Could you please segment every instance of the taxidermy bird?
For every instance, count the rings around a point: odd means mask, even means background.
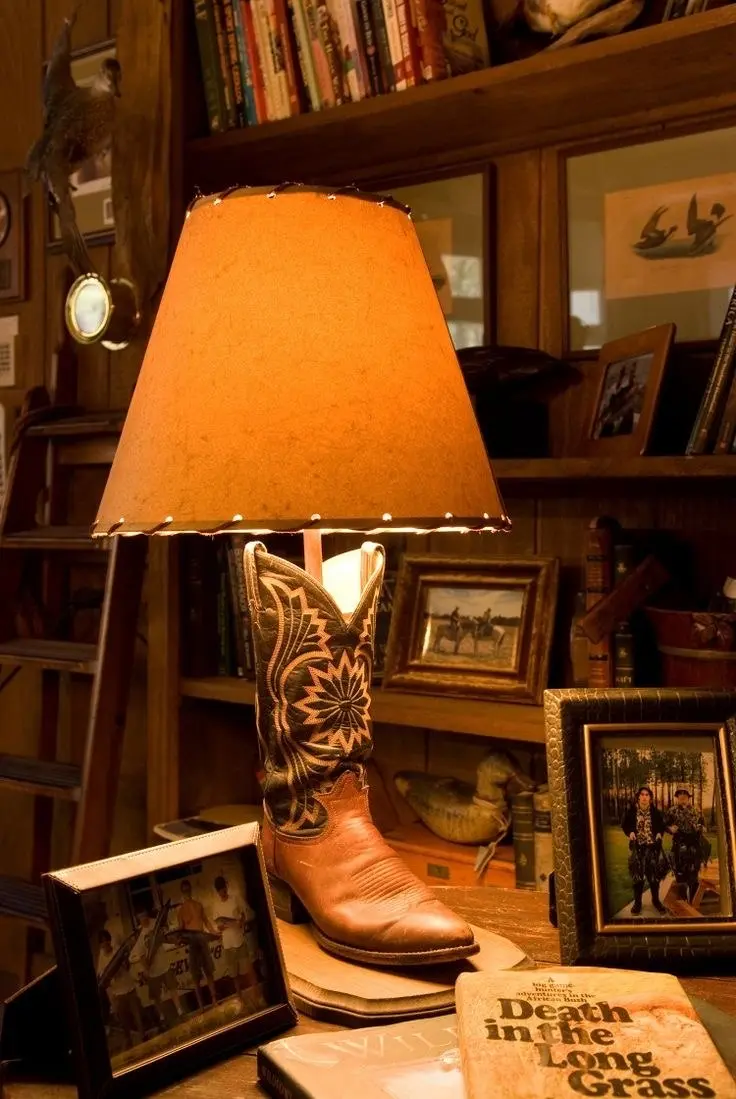
[[[43,91],[43,134],[31,149],[26,162],[26,171],[31,181],[41,181],[46,187],[50,205],[59,218],[64,248],[78,274],[93,270],[83,239],[77,224],[69,176],[87,160],[108,150],[111,144],[116,99],[120,94],[120,65],[115,59],[105,58],[91,86],[82,87],[75,82],[71,69],[71,32],[76,14],[66,19],[57,40],[44,78]]]
[[[641,251],[656,248],[665,242],[676,231],[677,226],[671,226],[667,231],[658,226],[659,220],[667,210],[668,206],[660,206],[653,213],[642,229],[640,235],[640,239],[634,244],[634,248]]]
[[[698,218],[697,194],[693,194],[689,204],[687,218],[687,233],[693,238],[690,248],[690,254],[696,254],[702,252],[714,240],[717,228],[734,215],[727,214],[724,206],[720,203],[714,203],[710,209],[711,218]]]
[[[500,840],[509,828],[509,809],[508,798],[518,790],[532,789],[532,782],[505,753],[494,752],[482,760],[477,769],[476,786],[449,776],[441,776],[412,771],[399,772],[394,777],[395,786],[429,830],[447,841],[463,844],[483,844]]]

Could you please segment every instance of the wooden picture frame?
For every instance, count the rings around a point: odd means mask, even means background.
[[[736,765],[736,692],[664,689],[635,690],[547,690],[544,699],[554,855],[555,895],[563,963],[684,970],[736,959],[736,823],[734,778]],[[709,799],[702,832],[710,851],[704,868],[700,861],[705,846],[696,845],[697,872],[675,848],[675,790],[690,783],[699,766],[701,778],[700,804],[691,783],[691,808],[701,813]],[[650,814],[649,842],[640,844],[646,825],[635,823],[634,842],[625,830],[638,804],[639,790],[650,790],[649,804],[661,815]],[[611,790],[624,799],[611,810]],[[618,749],[631,753],[623,762],[615,760]],[[703,891],[691,891],[693,880]]]
[[[419,692],[498,699],[538,705],[546,686],[557,596],[559,565],[557,559],[538,557],[522,559],[461,559],[436,556],[405,556],[400,565],[384,675],[384,686]]]
[[[73,185],[72,195],[79,229],[88,247],[112,244],[115,239],[115,230],[112,197],[111,151],[104,156],[87,162],[70,177]],[[72,75],[78,83],[85,85],[92,81],[102,61],[107,58],[115,58],[116,40],[110,39],[73,52],[71,56]],[[64,250],[58,218],[49,206],[47,225],[47,244],[49,251],[56,252]]]
[[[21,169],[0,173],[0,302],[23,301],[26,296],[26,201],[23,194],[23,174]]]
[[[44,875],[55,953],[65,1000],[79,1095],[84,1099],[139,1095],[294,1024],[297,1015],[291,1000],[260,843],[258,826],[252,823]],[[183,919],[171,914],[186,903],[192,908]]]
[[[589,415],[581,445],[583,456],[630,457],[644,454],[647,450],[663,377],[675,334],[675,324],[654,326],[636,334],[606,343],[601,349],[597,360],[598,380],[595,401]]]

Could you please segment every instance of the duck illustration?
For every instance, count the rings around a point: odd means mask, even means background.
[[[640,239],[632,246],[637,250],[642,251],[656,248],[662,245],[677,229],[676,224],[666,230],[658,226],[659,220],[667,210],[668,206],[659,206],[652,214],[642,229],[640,235]]]
[[[687,233],[693,238],[689,250],[691,254],[698,254],[706,249],[714,240],[717,229],[733,215],[727,214],[724,206],[718,202],[713,204],[710,211],[711,218],[698,218],[697,193],[693,193],[688,207],[687,222]]]

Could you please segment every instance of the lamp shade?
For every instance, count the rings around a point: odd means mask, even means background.
[[[438,299],[407,209],[381,196],[288,185],[274,190],[245,188],[199,199],[188,212],[94,527],[93,534],[240,531],[296,531],[314,527],[342,531],[461,529],[506,529],[508,524]]]

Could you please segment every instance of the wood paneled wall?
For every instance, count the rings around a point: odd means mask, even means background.
[[[0,124],[0,171],[21,168],[31,145],[41,132],[41,85],[43,61],[48,57],[63,20],[76,5],[70,0],[0,0],[0,103],[4,104]],[[34,187],[28,199],[28,300],[0,306],[0,316],[18,315],[19,333],[16,348],[16,388],[0,390],[0,400],[7,410],[8,430],[29,386],[51,383],[52,354],[59,335],[63,301],[58,284],[65,268],[64,256],[46,250],[47,212],[41,187]],[[139,643],[125,743],[114,843],[115,851],[129,850],[146,843],[145,813],[146,645]],[[78,348],[78,401],[88,409],[123,407],[129,401],[140,361],[140,346],[117,356],[100,348]],[[20,754],[35,754],[40,684],[38,674],[24,669],[0,695],[0,750]],[[0,794],[0,872],[26,877],[30,868],[31,799],[2,790]],[[117,22],[130,0],[82,0],[73,34],[74,50],[115,37]],[[65,684],[61,744],[74,756],[84,738],[89,685]],[[18,974],[23,958],[26,930],[19,924],[0,918],[0,972]],[[103,471],[85,472],[74,485],[73,503],[78,523],[92,517],[104,483]],[[67,860],[68,806],[57,814],[56,859],[59,866]],[[91,257],[104,275],[115,271],[113,247],[93,248]],[[141,614],[141,630],[145,630],[145,607]]]

